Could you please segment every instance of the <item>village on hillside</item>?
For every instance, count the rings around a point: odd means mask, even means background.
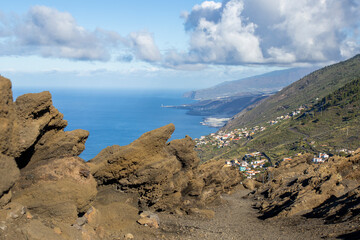
[[[224,164],[225,167],[233,167],[237,169],[244,174],[247,178],[251,178],[255,177],[259,174],[265,172],[268,167],[272,167],[273,165],[269,158],[263,153],[259,152],[251,152],[253,153],[248,153],[244,155],[244,157],[240,159],[226,160]],[[315,164],[319,164],[325,162],[330,156],[325,153],[319,153],[318,155],[314,155],[312,162]],[[275,164],[276,165],[283,161],[290,161],[294,158],[290,157],[287,157],[282,159]],[[299,153],[295,156],[300,156],[303,154]]]
[[[291,157],[286,157],[277,161],[276,163],[272,163],[265,153],[258,152],[254,151],[256,152],[247,153],[239,158],[235,158],[231,160],[226,160],[224,164],[225,167],[232,167],[237,169],[243,173],[247,178],[254,178],[259,174],[265,172],[267,168],[272,166],[278,164],[283,161],[291,161],[294,157],[302,155],[302,153],[298,153]],[[263,126],[256,126],[249,129],[245,127],[232,130],[228,132],[220,130],[216,133],[212,133],[207,136],[201,136],[199,139],[195,138],[196,146],[194,146],[200,150],[202,146],[211,146],[217,148],[222,148],[227,147],[231,144],[242,139],[251,139],[256,133],[264,131],[267,128]],[[273,120],[267,122],[270,126],[278,123],[284,120],[290,119],[292,117],[301,114],[303,110],[308,109],[308,106],[301,106],[293,111],[287,114],[277,117]],[[326,153],[319,153],[313,157],[312,162],[315,164],[319,164],[325,162],[330,156]],[[354,152],[347,149],[342,149],[337,152],[349,153],[347,154]]]
[[[228,132],[223,131],[219,131],[216,133],[212,133],[207,136],[203,136],[194,139],[197,149],[203,145],[210,145],[219,148],[227,147],[233,142],[239,141],[241,139],[251,139],[254,134],[264,131],[267,128],[264,126],[257,126],[248,129],[247,127],[235,129]],[[277,117],[274,120],[267,122],[270,126],[279,123],[280,121],[290,119],[290,118],[299,114],[304,110],[308,108],[307,106],[301,106],[295,110],[290,112],[287,114]]]
[[[267,157],[263,154],[259,152],[252,152],[254,153],[249,153],[244,156],[240,161],[240,159],[236,159],[229,161],[225,161],[225,166],[228,167],[233,167],[238,168],[238,170],[242,172],[247,178],[252,178],[258,174],[264,172],[267,168],[267,167],[271,166],[271,163]]]

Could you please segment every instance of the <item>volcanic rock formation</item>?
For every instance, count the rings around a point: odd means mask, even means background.
[[[145,209],[149,207],[155,210],[160,211],[165,210],[169,211],[180,210],[187,211],[192,207],[197,206],[201,207],[210,202],[232,187],[240,182],[241,177],[238,171],[229,171],[225,173],[222,169],[222,164],[204,164],[199,166],[200,161],[194,150],[194,143],[191,138],[187,136],[183,139],[179,139],[166,143],[175,129],[173,123],[157,129],[146,133],[129,145],[120,147],[116,145],[107,148],[102,151],[93,159],[88,162],[92,174],[97,180],[99,185],[115,184],[123,191],[138,193],[140,208]]]
[[[129,232],[147,232],[146,228],[138,224],[139,212],[147,210],[154,211],[166,211],[180,214],[195,214],[212,218],[215,214],[210,210],[203,209],[206,204],[219,198],[221,193],[228,191],[240,181],[241,177],[238,171],[223,168],[218,162],[210,162],[202,165],[194,150],[194,141],[189,137],[168,142],[175,128],[173,123],[144,134],[128,146],[112,146],[103,150],[93,159],[87,163],[77,156],[85,149],[85,142],[89,134],[86,130],[63,131],[67,124],[62,115],[52,104],[51,94],[47,92],[26,94],[13,101],[10,80],[0,77],[0,239],[117,239],[127,236]]]
[[[271,169],[268,173],[271,178],[269,182],[265,184],[256,191],[255,195],[258,200],[256,207],[260,209],[264,218],[299,215],[303,215],[307,217],[324,217],[328,221],[356,219],[360,222],[359,216],[360,210],[360,149],[351,156],[347,157],[332,157],[324,163],[320,164],[315,164],[311,163],[312,155],[306,155],[296,158],[291,161],[284,162],[277,168]]]

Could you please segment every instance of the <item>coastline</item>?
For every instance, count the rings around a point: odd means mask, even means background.
[[[232,118],[224,118],[210,117],[206,117],[208,118],[204,118],[204,119],[201,123],[200,121],[201,125],[202,125],[214,128],[220,128],[224,126],[227,122],[227,121],[231,119]]]

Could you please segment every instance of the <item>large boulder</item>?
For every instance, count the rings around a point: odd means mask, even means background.
[[[64,132],[64,129],[67,125],[67,121],[63,120],[63,115],[52,105],[51,94],[48,92],[42,92],[40,93],[26,94],[17,98],[15,104],[17,120],[15,126],[14,139],[16,140],[13,149],[13,155],[16,159],[19,167],[22,168],[30,163],[32,164],[38,161],[50,159],[54,157],[67,157],[79,155],[84,149],[84,144],[88,136],[88,132],[83,130],[79,130],[71,132]]]
[[[83,213],[87,211],[90,206],[90,202],[94,199],[97,193],[96,182],[90,173],[90,171],[82,159],[75,157],[69,157],[67,158],[53,159],[36,163],[22,170],[22,174],[19,180],[13,188],[14,195],[12,201],[22,204],[33,213],[48,219],[54,218],[63,222],[74,223],[79,213]]]

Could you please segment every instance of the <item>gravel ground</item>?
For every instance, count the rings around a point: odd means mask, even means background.
[[[217,207],[209,208],[215,211],[215,216],[212,220],[205,219],[201,219],[195,216],[183,216],[171,215],[163,213],[158,213],[161,221],[161,226],[151,238],[158,239],[179,239],[183,240],[188,239],[237,239],[282,239],[286,240],[307,239],[337,239],[332,236],[338,236],[333,232],[344,226],[330,225],[324,225],[322,219],[308,219],[300,217],[281,219],[273,219],[261,220],[258,218],[259,214],[256,210],[252,208],[252,200],[249,198],[242,198],[250,192],[244,190],[240,190],[231,195],[224,195],[223,199],[225,203]]]

